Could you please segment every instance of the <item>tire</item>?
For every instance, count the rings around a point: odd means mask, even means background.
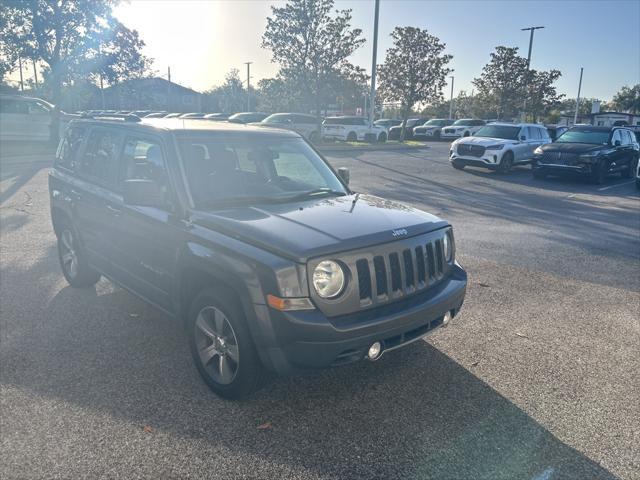
[[[438,131],[434,132],[433,138],[438,141],[439,140],[441,139],[441,131],[437,130]]]
[[[468,132],[464,132],[463,137],[468,137],[470,136],[470,132],[466,131]]]
[[[508,151],[503,156],[499,165],[498,171],[501,173],[505,174],[511,171],[511,170],[513,166],[513,161],[514,157],[512,152]]]
[[[638,159],[632,159],[629,164],[627,169],[625,173],[623,173],[623,177],[631,179],[635,178],[636,171],[638,163]]]
[[[70,222],[65,220],[59,224],[57,242],[58,256],[64,277],[71,286],[78,288],[85,288],[95,285],[100,279],[101,275],[90,267],[88,263],[86,253],[80,241],[76,230]]]
[[[606,161],[602,160],[597,164],[593,177],[593,180],[595,184],[601,185],[605,183],[607,179],[608,171],[609,169]]]
[[[461,162],[454,160],[451,163],[452,167],[457,170],[462,170],[465,168],[465,164]]]
[[[346,138],[346,141],[349,142],[356,142],[357,140],[357,134],[354,132],[349,132]]]
[[[383,132],[378,136],[378,140],[377,138],[378,143],[385,143],[387,140],[387,134],[384,132]]]
[[[188,325],[189,341],[193,359],[202,378],[209,388],[219,396],[229,399],[240,399],[248,396],[257,389],[262,372],[262,366],[254,345],[241,307],[231,292],[222,289],[206,288],[195,297],[189,310]]]

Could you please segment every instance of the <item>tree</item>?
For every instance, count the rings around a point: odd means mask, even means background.
[[[400,102],[402,110],[403,127],[400,140],[404,140],[405,126],[411,109],[418,103],[433,103],[442,99],[442,90],[446,83],[446,77],[452,70],[446,66],[453,57],[444,53],[445,45],[438,38],[419,28],[413,27],[396,27],[391,34],[393,41],[393,46],[387,50],[384,64],[379,66],[380,94],[385,101],[392,102]]]
[[[267,18],[267,25],[262,38],[262,47],[272,50],[272,61],[280,65],[279,77],[288,85],[298,85],[304,93],[303,102],[313,98],[313,104],[319,125],[321,112],[327,101],[327,83],[348,66],[347,58],[365,42],[361,37],[361,29],[351,29],[351,10],[336,11],[335,16],[331,16],[331,11],[334,5],[334,0],[289,0],[284,7],[272,7],[272,16]]]
[[[473,84],[478,90],[478,100],[482,106],[498,119],[515,117],[522,108],[524,101],[524,88],[527,69],[527,62],[525,58],[518,56],[518,47],[510,47],[498,46],[491,54],[490,62],[484,66],[480,77],[473,80]]]
[[[273,78],[269,78],[258,80],[258,87],[260,102],[263,111],[270,112],[300,112],[305,111],[303,99],[302,101],[303,94],[298,84],[280,76]]]
[[[207,108],[215,111],[230,112],[240,112],[246,110],[247,102],[247,93],[240,77],[238,69],[232,69],[225,75],[225,81],[221,86],[215,87],[204,93],[206,102],[208,103]],[[255,106],[257,102],[252,98],[251,104]]]
[[[627,86],[623,86],[613,99],[613,103],[616,109],[634,114],[640,113],[640,84],[637,84],[631,87]]]
[[[535,123],[538,119],[538,117],[549,114],[551,110],[559,105],[561,100],[566,95],[562,94],[558,94],[553,84],[561,75],[561,72],[557,70],[543,71],[530,70],[527,74],[527,98],[526,107],[527,113],[531,114]]]
[[[135,31],[128,30],[111,15],[112,8],[119,0],[2,0],[1,14],[7,20],[8,28],[12,33],[10,40],[12,49],[19,55],[43,62],[48,70],[48,77],[53,101],[56,106],[53,132],[57,132],[58,112],[63,84],[72,80],[78,73],[97,74],[101,72],[115,80],[122,78],[130,71],[141,72],[148,66],[148,60],[138,52],[143,45]],[[105,47],[104,53],[101,47]]]

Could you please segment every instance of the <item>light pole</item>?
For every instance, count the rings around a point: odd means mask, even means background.
[[[245,65],[247,65],[247,111],[249,112],[251,111],[250,102],[250,66],[253,62],[245,62]]]
[[[537,26],[533,27],[522,28],[521,31],[530,31],[530,36],[528,52],[527,61],[527,77],[525,81],[525,96],[523,105],[522,120],[525,121],[527,99],[526,94],[528,85],[530,65],[531,56],[534,34],[535,30],[546,28],[543,26]]]
[[[451,82],[450,104],[449,113],[449,119],[452,119],[453,107],[453,101],[454,81],[454,76],[450,76]]]
[[[583,67],[581,67],[579,85],[578,92],[576,100],[576,108],[574,116],[574,126],[577,122],[580,102],[581,87],[583,75]]]
[[[372,65],[371,87],[369,113],[369,126],[372,127],[375,116],[375,104],[376,88],[377,58],[377,46],[378,30],[379,8],[379,0],[375,0],[374,27],[373,42]]]

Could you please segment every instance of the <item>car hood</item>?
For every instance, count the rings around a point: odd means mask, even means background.
[[[407,238],[445,227],[449,224],[435,216],[414,208],[392,201],[369,195],[353,194],[341,197],[334,197],[283,204],[267,204],[214,211],[198,211],[193,214],[192,223],[230,236],[272,252],[286,258],[303,263],[310,258],[391,242],[400,238]]]
[[[579,153],[585,153],[598,150],[604,149],[611,148],[606,145],[602,145],[581,143],[551,143],[542,146],[543,151],[554,152]]]
[[[466,137],[457,141],[457,144],[472,144],[486,147],[491,145],[500,144],[512,144],[519,143],[515,140],[511,140],[499,138],[487,137],[481,137],[469,136],[471,137]]]

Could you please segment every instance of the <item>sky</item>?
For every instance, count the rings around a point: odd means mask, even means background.
[[[577,90],[580,67],[584,67],[582,96],[610,100],[621,86],[640,83],[640,0],[610,0],[606,1],[516,0],[490,1],[474,0],[381,0],[378,45],[378,63],[383,63],[385,51],[392,44],[389,35],[395,26],[415,26],[426,29],[447,44],[447,52],[454,56],[450,67],[455,68],[454,93],[464,90],[471,94],[473,78],[479,76],[495,45],[518,46],[522,55],[526,56],[530,32],[520,31],[524,26],[546,26],[535,32],[531,64],[534,69],[558,69],[564,74],[557,83],[558,91],[574,98]],[[238,68],[246,79],[246,62],[251,62],[252,83],[277,74],[277,65],[270,62],[270,52],[259,47],[271,6],[284,3],[271,0],[131,0],[116,7],[115,16],[128,27],[137,30],[147,45],[143,52],[154,59],[154,69],[161,75],[166,75],[167,66],[171,67],[172,80],[200,91],[223,83],[225,74],[232,68]],[[366,43],[351,58],[352,62],[366,68],[369,74],[371,69],[374,0],[336,0],[336,8],[353,10],[352,26],[362,29]]]

